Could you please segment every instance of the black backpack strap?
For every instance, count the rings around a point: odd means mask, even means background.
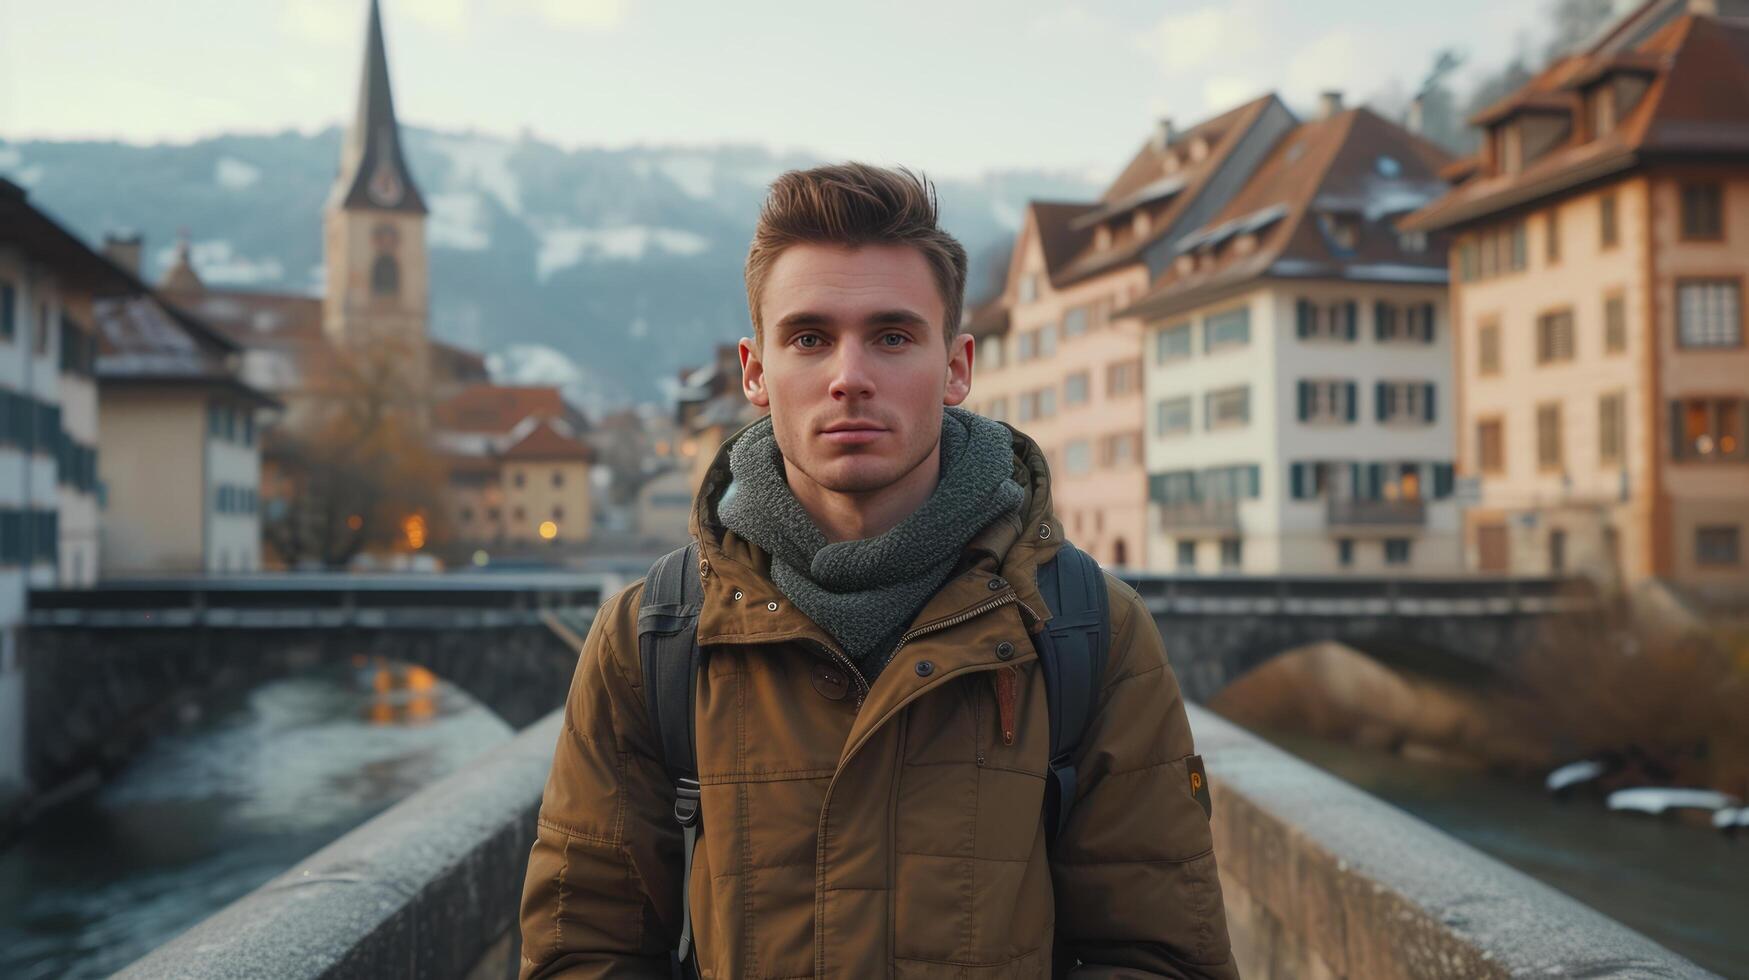
[[[1048,840],[1054,841],[1065,825],[1076,797],[1077,775],[1074,759],[1097,708],[1110,641],[1109,598],[1102,569],[1092,557],[1064,541],[1053,559],[1038,567],[1037,586],[1051,614],[1044,631],[1035,637],[1048,694],[1050,730],[1050,776],[1046,789],[1045,817]]]
[[[702,602],[702,584],[698,568],[698,545],[695,541],[656,560],[646,579],[638,611],[638,642],[646,709],[662,753],[664,765],[676,789],[675,818],[683,832],[683,876],[681,881],[682,929],[673,964],[675,976],[691,975],[688,961],[693,948],[688,886],[700,819],[700,797],[694,737],[695,679],[699,664],[697,623]]]

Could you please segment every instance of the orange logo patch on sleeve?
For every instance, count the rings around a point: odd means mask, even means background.
[[[1186,760],[1190,790],[1192,795],[1203,809],[1206,817],[1212,817],[1212,801],[1207,784],[1206,775],[1201,757],[1197,755],[1190,755]]]

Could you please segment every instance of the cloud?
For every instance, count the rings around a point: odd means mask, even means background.
[[[1247,54],[1257,48],[1261,25],[1270,22],[1252,3],[1241,2],[1225,6],[1208,6],[1185,13],[1165,16],[1137,40],[1141,48],[1158,62],[1163,72],[1170,75],[1197,70]]]
[[[281,6],[278,21],[279,28],[287,34],[328,46],[342,46],[358,43],[362,36],[364,21],[357,5],[340,0],[294,0]]]
[[[454,35],[466,34],[470,10],[469,0],[396,0],[393,9],[394,15],[402,14],[426,27]],[[385,18],[390,17],[390,11],[384,11]]]
[[[623,0],[522,0],[522,5],[553,25],[561,27],[603,32],[614,30],[623,23],[626,13],[626,5]]]
[[[1204,111],[1218,112],[1244,103],[1263,94],[1267,88],[1266,84],[1248,76],[1236,75],[1218,75],[1208,77],[1203,84],[1201,92],[1204,102]]]
[[[1283,83],[1286,97],[1301,102],[1310,102],[1322,91],[1331,90],[1356,91],[1368,81],[1363,75],[1377,77],[1377,58],[1362,57],[1365,46],[1352,30],[1342,29],[1323,34],[1300,48],[1287,63]]]

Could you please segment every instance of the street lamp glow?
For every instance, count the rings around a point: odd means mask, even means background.
[[[541,523],[538,530],[541,537],[545,540],[553,540],[557,535],[558,531],[558,527],[555,522],[548,520]]]

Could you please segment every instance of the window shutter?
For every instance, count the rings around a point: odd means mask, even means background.
[[[1379,463],[1367,464],[1367,483],[1365,495],[1365,499],[1372,500],[1379,499],[1383,483],[1383,464]]]
[[[1297,337],[1306,338],[1312,334],[1312,319],[1313,313],[1312,304],[1307,299],[1301,298],[1296,304]]]
[[[1451,496],[1454,489],[1454,470],[1451,463],[1435,463],[1434,468],[1434,495],[1436,499],[1443,499]]]
[[[1436,407],[1435,403],[1436,387],[1434,383],[1427,383],[1423,385],[1424,392],[1423,396],[1425,421],[1430,423],[1436,420]]]
[[[1351,341],[1356,338],[1357,315],[1357,304],[1353,301],[1348,301],[1344,305],[1346,320],[1345,338]]]
[[[1423,304],[1423,316],[1424,338],[1427,343],[1431,344],[1436,341],[1436,305],[1430,302]]]
[[[1260,497],[1260,466],[1252,465],[1246,468],[1246,473],[1248,485],[1247,496],[1254,499]]]
[[[1349,463],[1348,468],[1348,477],[1346,493],[1348,499],[1361,499],[1364,495],[1364,489],[1362,483],[1362,466],[1358,463]]]
[[[1391,305],[1379,300],[1375,305],[1375,340],[1382,341],[1386,339],[1388,319],[1392,311]]]
[[[1346,382],[1345,386],[1347,402],[1346,407],[1346,421],[1351,423],[1355,421],[1357,416],[1357,401],[1358,395],[1356,382]]]
[[[1311,382],[1300,380],[1298,384],[1298,417],[1300,421],[1307,421],[1310,417]]]
[[[1670,418],[1671,458],[1680,459],[1689,455],[1689,448],[1684,444],[1683,403],[1679,400],[1671,400],[1669,404]]]
[[[1290,470],[1291,492],[1294,499],[1306,499],[1307,495],[1305,485],[1305,463],[1296,462],[1291,464]]]
[[[1387,420],[1387,409],[1386,402],[1388,387],[1386,382],[1377,382],[1375,386],[1375,419],[1381,422]]]

